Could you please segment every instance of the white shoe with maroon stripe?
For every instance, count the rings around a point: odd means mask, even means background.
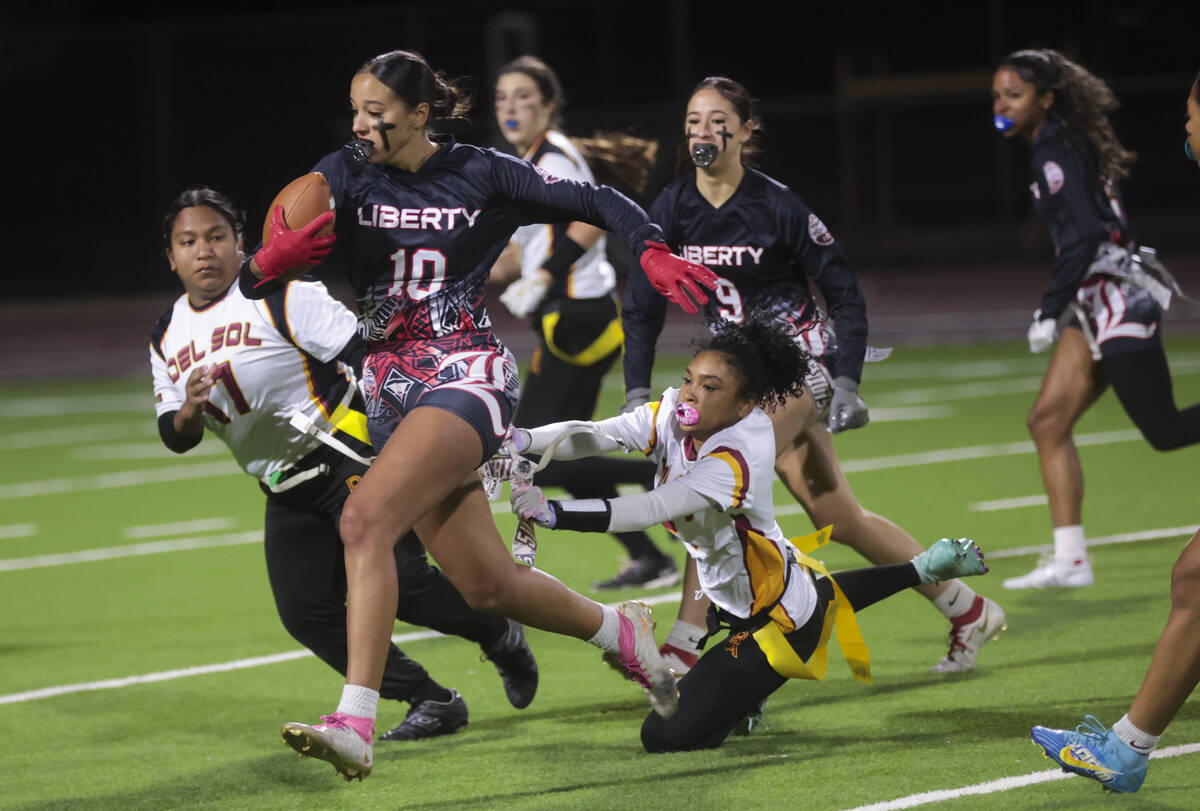
[[[1006,630],[1006,619],[1002,608],[992,600],[977,595],[967,612],[950,620],[952,626],[949,636],[949,649],[945,657],[931,668],[931,672],[964,672],[974,669],[977,655],[984,644],[990,639],[994,639],[1001,631]]]

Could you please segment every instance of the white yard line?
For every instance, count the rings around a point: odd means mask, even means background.
[[[140,539],[201,532],[212,532],[231,529],[237,524],[236,519],[229,517],[211,517],[213,518],[200,519],[163,524],[133,526],[124,529],[122,533],[125,538]]]
[[[94,490],[112,489],[170,481],[177,481],[239,474],[245,475],[232,460],[226,461],[170,466],[87,476],[69,477],[29,482],[20,482],[0,485],[0,500]]]
[[[118,424],[109,423],[32,431],[17,431],[0,435],[0,450],[18,450],[34,448],[95,442],[107,442],[127,436],[146,434],[144,426],[127,422]]]
[[[841,465],[843,471],[849,473],[917,466],[937,463],[1035,453],[1034,443],[1028,439],[1016,442],[944,449],[882,457],[843,461]],[[1077,447],[1108,444],[1138,440],[1142,438],[1139,431],[1132,429],[1119,430],[1076,435],[1074,439]]]
[[[29,537],[37,534],[37,527],[33,524],[16,524],[14,525],[0,526],[0,539],[9,539]]]
[[[263,537],[261,529],[246,532],[212,536],[197,536],[166,541],[157,541],[123,546],[81,550],[73,552],[7,559],[0,559],[0,572],[50,567],[95,561],[156,554],[167,552],[248,544],[261,542]]]
[[[170,450],[159,440],[144,442],[95,443],[73,449],[70,454],[71,458],[79,460],[119,460],[142,459],[177,459],[178,455]],[[227,446],[218,441],[201,444],[187,452],[189,457],[224,455],[230,454]]]
[[[1088,547],[1153,540],[1174,537],[1189,536],[1200,530],[1200,525],[1183,526],[1139,531],[1086,539]],[[985,551],[985,556],[989,559],[1015,557],[1024,555],[1050,552],[1054,549],[1052,544],[1045,544],[1003,549],[995,551]]]
[[[148,385],[146,394],[121,394],[68,397],[13,398],[0,400],[0,417],[40,417],[73,414],[85,414],[131,412],[153,413],[153,401]]]
[[[977,502],[968,504],[968,510],[981,512],[992,511],[999,511],[1011,509],[1045,505],[1049,502],[1045,494]]]
[[[1049,770],[1023,775],[1007,777],[954,789],[947,789],[920,793],[890,801],[859,806],[849,811],[897,811],[969,796],[978,796],[1012,790],[1038,784],[1068,779],[1078,776],[1058,770]],[[1151,759],[1168,758],[1200,752],[1200,743],[1190,743],[1157,750],[1150,755]],[[1099,787],[1087,787],[1093,791],[1100,792]]]
[[[955,408],[945,404],[932,405],[893,407],[870,407],[870,422],[891,422],[948,418],[955,416]]]
[[[313,656],[311,651],[304,649],[219,663],[91,682],[54,686],[0,696],[0,705],[20,703],[74,693],[118,688],[251,668],[295,660]],[[439,632],[428,630],[394,635],[391,640],[398,644],[444,636]],[[643,602],[653,605],[679,601],[679,591],[674,589],[673,593],[637,598]]]

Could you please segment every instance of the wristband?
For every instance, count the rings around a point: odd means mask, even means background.
[[[555,516],[554,528],[585,532],[607,532],[611,522],[611,503],[606,499],[583,499],[564,502],[550,499],[548,503]]]
[[[260,300],[286,287],[286,282],[280,279],[265,280],[256,276],[251,268],[252,254],[244,259],[239,273],[238,282],[240,291],[245,298],[252,300]]]

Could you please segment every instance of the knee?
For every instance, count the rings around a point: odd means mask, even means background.
[[[512,591],[507,572],[488,572],[464,578],[464,582],[454,584],[469,607],[475,611],[491,614],[505,614],[509,605]]]
[[[1182,436],[1166,427],[1158,425],[1140,428],[1143,436],[1154,450],[1161,452],[1179,449],[1186,444]]]
[[[1071,427],[1058,410],[1038,401],[1028,413],[1026,421],[1027,428],[1035,443],[1045,441],[1057,439],[1069,433]]]
[[[376,510],[372,509],[370,505],[361,502],[351,497],[344,505],[339,522],[339,533],[344,546],[348,552],[354,552],[369,544],[375,535],[379,524],[379,517]]]
[[[286,631],[296,640],[307,647],[312,648],[314,642],[322,637],[322,629],[330,625],[336,626],[345,624],[345,612],[344,605],[338,606],[310,599],[283,597],[276,600],[279,617]]]
[[[667,722],[656,713],[650,712],[644,722],[641,729],[641,739],[644,749],[648,753],[660,753],[674,750],[667,737]]]

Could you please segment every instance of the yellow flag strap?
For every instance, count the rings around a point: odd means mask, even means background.
[[[836,581],[821,562],[808,555],[828,542],[832,527],[828,526],[806,536],[792,539],[792,543],[800,550],[798,562],[828,578],[834,592],[834,599],[827,605],[819,644],[807,663],[802,660],[791,645],[779,624],[774,619],[752,635],[773,669],[784,677],[821,680],[825,677],[828,661],[828,644],[832,631],[836,628],[838,645],[855,678],[870,685],[869,651],[855,618],[853,609]]]
[[[624,335],[619,318],[613,319],[597,339],[580,352],[573,354],[568,353],[556,345],[553,339],[555,329],[561,317],[561,312],[553,311],[542,316],[542,329],[547,347],[552,354],[571,365],[584,366],[593,365],[622,347]]]

